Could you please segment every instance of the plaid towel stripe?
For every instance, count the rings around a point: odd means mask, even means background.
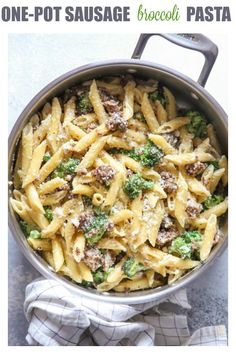
[[[29,322],[28,332],[26,339],[29,345],[58,346],[91,346],[95,345],[104,346],[110,346],[123,345],[127,346],[180,345],[227,345],[227,338],[224,326],[208,327],[199,329],[190,336],[186,316],[163,311],[159,312],[158,309],[160,302],[154,301],[150,303],[133,305],[127,305],[113,304],[96,301],[83,297],[71,295],[67,289],[63,287],[55,281],[43,279],[39,279],[27,286],[24,308],[26,317]],[[189,310],[190,308],[185,290],[182,290],[165,301]]]
[[[197,345],[208,346],[223,346],[227,345],[227,336],[225,326],[221,325],[217,326],[205,327],[199,329],[195,331],[191,337],[191,341],[189,341],[185,344],[188,345],[193,346]]]

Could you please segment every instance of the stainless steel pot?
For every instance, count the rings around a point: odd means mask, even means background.
[[[216,45],[203,35],[197,34],[142,34],[140,37],[135,49],[131,60],[104,61],[91,64],[80,67],[61,76],[48,85],[33,98],[18,118],[13,128],[9,137],[9,177],[11,180],[12,162],[17,148],[17,144],[23,128],[30,117],[36,112],[42,108],[44,104],[54,96],[62,94],[65,89],[77,83],[94,78],[98,78],[103,76],[116,75],[131,73],[146,79],[150,78],[162,81],[165,85],[171,89],[181,107],[188,108],[194,107],[204,113],[208,119],[215,127],[223,152],[227,155],[227,141],[228,135],[226,114],[220,106],[215,100],[204,88],[206,82],[217,56],[218,52]],[[159,288],[139,291],[132,293],[118,294],[120,293],[105,293],[101,294],[94,290],[89,290],[74,284],[60,275],[53,272],[48,264],[34,251],[29,246],[20,228],[15,214],[9,205],[9,226],[11,231],[21,250],[33,266],[44,276],[58,281],[72,292],[78,295],[83,295],[101,301],[113,302],[127,304],[142,303],[161,299],[184,287],[203,273],[224,250],[227,246],[227,220],[222,221],[222,227],[225,237],[216,246],[212,251],[208,259],[196,268],[185,275],[173,285],[166,285]],[[150,62],[140,60],[143,51],[148,40],[153,35],[159,35],[176,44],[202,53],[205,57],[205,63],[199,78],[197,82],[172,69]]]

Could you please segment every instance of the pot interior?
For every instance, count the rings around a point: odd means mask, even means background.
[[[60,96],[67,88],[91,79],[96,79],[107,76],[115,76],[131,74],[145,80],[150,79],[155,79],[160,81],[170,89],[176,98],[177,103],[180,108],[187,109],[193,109],[201,111],[209,121],[214,125],[223,153],[227,155],[228,138],[226,114],[216,101],[208,94],[206,90],[189,78],[170,69],[147,62],[135,60],[118,62],[104,62],[81,67],[64,75],[57,79],[42,90],[39,94],[35,96],[22,113],[13,128],[9,138],[9,180],[11,180],[12,162],[17,149],[18,142],[22,129],[33,114],[40,110],[47,101],[56,96]],[[207,261],[188,273],[172,285],[166,285],[158,288],[133,292],[125,294],[113,293],[100,294],[96,290],[92,289],[88,290],[73,283],[62,276],[54,273],[50,267],[28,244],[19,226],[16,215],[10,206],[9,217],[9,226],[20,247],[24,254],[37,270],[39,270],[44,276],[52,278],[60,282],[68,287],[70,291],[88,296],[104,301],[126,303],[135,303],[146,302],[168,296],[173,292],[186,285],[204,270],[212,260],[216,258],[226,247],[227,222],[226,218],[222,222],[222,230],[226,237],[220,241],[212,251]]]

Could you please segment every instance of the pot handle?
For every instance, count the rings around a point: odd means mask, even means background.
[[[201,34],[174,34],[152,33],[144,33],[140,35],[140,36],[132,55],[132,59],[140,59],[143,52],[148,41],[151,36],[156,35],[160,36],[177,45],[193,50],[201,52],[205,58],[205,62],[197,82],[204,87],[207,81],[209,75],[212,69],[218,54],[218,47],[208,38]]]

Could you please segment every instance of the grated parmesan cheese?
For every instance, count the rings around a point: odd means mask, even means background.
[[[76,218],[72,218],[71,221],[71,223],[76,227],[78,228],[80,223],[78,218],[74,217]]]
[[[65,152],[72,149],[75,144],[76,143],[72,140],[69,141],[64,144],[63,145],[63,149]]]
[[[54,214],[59,217],[62,217],[64,215],[63,208],[62,207],[58,207],[54,209]]]

